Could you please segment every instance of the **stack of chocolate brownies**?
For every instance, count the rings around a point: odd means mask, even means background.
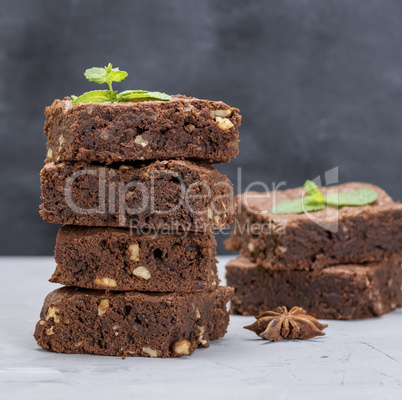
[[[341,319],[355,319],[382,315],[402,305],[402,204],[394,201],[379,187],[362,183],[350,183],[321,189],[325,194],[327,190],[343,192],[369,187],[377,192],[377,200],[372,204],[360,207],[343,207],[338,210],[328,208],[307,214],[275,214],[271,212],[273,204],[302,197],[304,188],[299,188],[266,193],[249,192],[239,196],[239,212],[231,233],[231,237],[225,243],[229,250],[240,250],[240,257],[227,263],[227,284],[235,288],[232,304],[232,312],[245,315],[256,315],[279,306],[300,306],[316,318]]]
[[[41,347],[58,352],[127,356],[172,357],[191,354],[197,347],[208,347],[210,341],[224,336],[229,320],[227,305],[234,290],[219,286],[215,257],[216,244],[213,234],[233,222],[235,212],[232,183],[210,164],[227,162],[238,154],[238,129],[241,119],[237,110],[223,103],[173,95],[172,100],[116,103],[88,103],[72,104],[71,99],[57,100],[46,110],[45,133],[48,139],[46,164],[41,173],[42,203],[40,213],[45,221],[64,225],[58,233],[55,250],[56,270],[50,280],[65,286],[47,295],[35,333],[35,338]]]

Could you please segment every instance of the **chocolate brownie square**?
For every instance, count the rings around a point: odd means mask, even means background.
[[[66,285],[84,288],[122,291],[181,292],[207,291],[215,288],[219,283],[215,259],[216,251],[216,241],[211,233],[182,232],[174,234],[156,233],[139,234],[127,228],[65,226],[60,229],[56,239],[55,256],[57,267],[50,281]]]
[[[402,250],[402,204],[394,201],[379,187],[364,183],[348,183],[337,186],[331,186],[319,188],[324,194],[329,190],[343,192],[363,188],[370,188],[377,192],[379,198],[372,204],[360,207],[343,207],[338,210],[331,208],[305,214],[274,214],[270,211],[274,203],[302,197],[303,188],[276,191],[264,193],[250,192],[239,196],[239,210],[229,239],[224,243],[229,250],[240,250],[241,254],[259,265],[272,270],[311,270],[324,268],[331,265],[379,261],[392,254]],[[328,230],[328,226],[336,227]]]
[[[226,332],[229,321],[229,314],[226,307],[233,293],[233,289],[222,287],[210,292],[182,293],[107,292],[69,287],[63,287],[52,292],[46,297],[34,335],[40,347],[62,353],[83,353],[99,355],[161,357],[162,358],[189,355],[198,347],[209,347],[209,341],[221,338]]]
[[[232,312],[236,314],[249,315],[256,315],[279,306],[293,307],[298,305],[317,318],[330,319],[356,319],[379,316],[402,306],[402,252],[381,261],[359,265],[352,264],[332,266],[314,271],[290,270],[268,270],[257,265],[243,256],[229,262],[226,267],[227,284],[235,288],[235,292],[231,305]]]
[[[48,150],[46,162],[80,161],[106,163],[162,159],[190,159],[214,163],[228,162],[238,154],[238,129],[241,119],[237,109],[230,107],[223,102],[198,99],[177,95],[170,101],[158,101],[111,103],[84,103],[73,105],[70,99],[56,101],[45,110],[46,119],[44,132],[48,139],[47,146]]]
[[[232,184],[228,178],[209,165],[203,165],[186,161],[171,160],[167,161],[157,161],[139,166],[127,165],[109,166],[107,167],[83,163],[49,163],[41,170],[41,186],[43,203],[40,208],[40,213],[46,222],[72,225],[147,228],[154,230],[181,231],[220,231],[233,222],[235,211]]]

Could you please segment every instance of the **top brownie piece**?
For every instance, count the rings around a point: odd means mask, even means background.
[[[330,208],[306,214],[274,214],[270,212],[274,201],[279,202],[301,197],[303,193],[303,187],[267,193],[250,192],[239,196],[239,208],[237,218],[232,228],[231,237],[224,243],[229,250],[240,250],[241,254],[259,265],[272,270],[308,270],[321,269],[331,265],[369,262],[378,261],[402,249],[402,204],[395,202],[380,188],[370,184],[354,182],[345,184],[319,188],[324,193],[336,190],[343,192],[363,188],[371,188],[377,192],[379,198],[372,204],[360,207],[343,207],[338,210]]]
[[[47,146],[48,150],[45,162],[81,161],[106,163],[146,160],[189,159],[215,163],[228,162],[238,154],[238,129],[241,119],[238,109],[230,107],[223,102],[198,99],[177,95],[170,101],[123,102],[117,103],[81,103],[73,106],[70,99],[56,100],[45,111],[46,118],[44,132],[48,139]]]

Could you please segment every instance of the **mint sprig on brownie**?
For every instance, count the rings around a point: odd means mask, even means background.
[[[73,104],[93,102],[96,103],[109,102],[111,103],[128,101],[132,102],[153,101],[168,101],[172,100],[172,96],[159,92],[154,92],[143,90],[127,90],[119,93],[113,89],[112,84],[114,82],[120,82],[125,79],[129,74],[125,71],[120,71],[119,68],[113,68],[113,66],[110,62],[106,67],[93,67],[85,71],[84,75],[89,81],[101,84],[107,83],[110,90],[97,90],[86,92],[79,96],[72,95]]]
[[[326,196],[323,195],[319,190],[316,184],[312,180],[307,180],[303,186],[304,192],[304,196],[296,199],[280,202],[272,207],[271,212],[274,214],[282,214],[310,212],[322,210],[327,207],[331,207],[338,208],[346,206],[364,206],[375,202],[377,198],[377,193],[375,190],[368,188],[361,188],[350,191],[338,193],[332,193]]]

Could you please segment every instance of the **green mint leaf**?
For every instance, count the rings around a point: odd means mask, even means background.
[[[85,77],[90,81],[100,84],[106,83],[106,77],[107,75],[106,68],[92,67],[94,68],[87,69],[84,73]]]
[[[323,194],[319,191],[317,186],[313,181],[309,180],[307,180],[304,185],[304,194],[305,192],[304,200],[305,204],[325,204],[325,199]]]
[[[279,203],[274,207],[271,209],[271,213],[278,214],[299,213],[317,211],[324,209],[326,207],[324,195],[319,191],[317,185],[313,181],[307,180],[304,185],[304,198],[298,198],[288,201],[284,201]]]
[[[110,63],[108,63],[108,66],[104,67],[105,70],[107,74],[111,72],[113,69],[113,65]]]
[[[110,62],[106,67],[102,68],[98,67],[94,67],[86,70],[84,74],[87,79],[91,81],[95,82],[99,84],[107,83],[112,91],[111,86],[112,82],[120,82],[125,79],[128,75],[128,73],[124,71],[120,71],[119,68],[114,68]]]
[[[326,197],[326,201],[328,205],[333,207],[354,206],[363,206],[375,202],[377,198],[377,192],[372,189],[366,188],[359,189],[347,192],[335,193],[330,194]]]
[[[108,84],[114,82],[120,82],[125,79],[128,75],[128,73],[124,71],[120,71],[117,67],[110,72],[108,74],[107,72],[106,81]]]
[[[274,214],[285,214],[294,213],[299,214],[305,212],[309,212],[322,210],[326,207],[324,203],[320,204],[312,204],[304,202],[302,198],[298,198],[288,201],[283,201],[279,203],[270,210]]]
[[[137,94],[148,93],[148,91],[144,90],[127,90],[119,93],[120,96],[124,96],[133,94]]]
[[[316,187],[314,183],[311,185],[308,180],[305,185],[305,191],[307,183],[307,191],[304,200],[304,204],[302,198],[297,198],[293,200],[280,202],[270,210],[274,214],[280,214],[299,213],[316,211],[324,209],[327,206],[338,208],[345,206],[363,206],[375,202],[378,196],[375,190],[367,188],[363,188],[347,192],[333,193],[325,197],[323,202],[320,201],[321,197],[316,193],[314,193]],[[311,198],[308,198],[307,193],[311,194]]]
[[[83,103],[94,102],[98,103],[107,102],[112,102],[115,100],[116,96],[116,92],[107,90],[97,90],[93,91],[87,92],[78,97],[74,96],[76,98],[71,98],[73,99],[72,104]]]
[[[168,101],[172,100],[172,96],[159,92],[152,92],[141,90],[127,90],[117,94],[116,100],[121,102],[124,101],[134,102],[153,101]]]

